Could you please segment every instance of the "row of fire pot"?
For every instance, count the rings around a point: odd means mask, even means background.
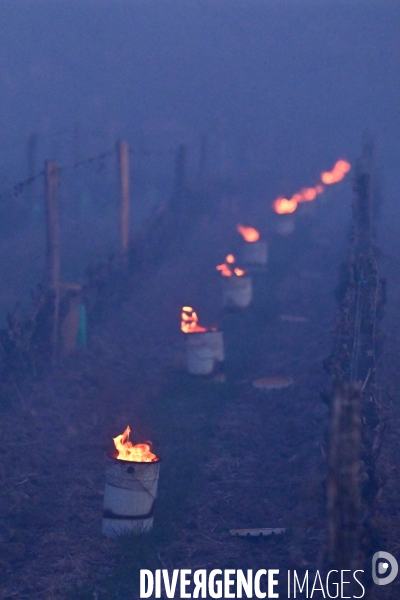
[[[116,538],[122,535],[147,533],[153,528],[153,516],[158,484],[160,465],[160,458],[152,452],[150,442],[134,445],[129,439],[131,430],[128,426],[124,433],[114,438],[115,453],[107,455],[106,476],[102,525],[103,534],[107,537]],[[245,308],[250,304],[252,297],[252,289],[251,272],[265,268],[267,261],[267,243],[261,239],[257,231],[251,228],[244,228],[244,241],[242,260],[245,270],[235,266],[235,259],[232,254],[227,256],[225,264],[217,267],[222,276],[224,306],[229,307]],[[223,332],[213,328],[208,329],[199,325],[197,314],[192,307],[182,307],[182,329],[186,335],[187,369],[190,374],[199,375],[209,374],[214,370],[215,364],[224,360]]]
[[[150,443],[133,445],[129,440],[130,430],[129,425],[124,433],[114,438],[115,453],[107,455],[106,478],[102,527],[105,536],[114,538],[126,534],[137,534],[149,532],[153,525],[153,514],[157,492],[160,464],[160,458],[150,451]],[[227,255],[224,264],[216,266],[221,273],[223,303],[224,307],[245,308],[251,303],[253,291],[251,274],[265,271],[268,257],[267,243],[254,228],[239,225],[237,229],[243,238],[241,261],[243,268],[239,268],[233,255]],[[216,363],[224,361],[224,347],[222,331],[212,328],[207,329],[199,325],[197,314],[192,307],[185,306],[182,310],[182,330],[186,335],[187,370],[192,375],[206,375],[212,373]],[[293,214],[282,214],[277,227],[278,234],[289,235],[294,231]],[[323,179],[324,184],[334,183],[339,180],[335,170],[341,166],[341,177],[350,170],[350,165],[344,161],[339,161],[332,173],[324,173],[332,177],[330,181]],[[281,198],[277,200],[291,206],[287,212],[292,213],[296,208],[298,199],[293,198],[289,200]],[[317,186],[314,191],[321,194]],[[304,200],[312,200],[315,196]]]
[[[105,536],[114,538],[126,534],[137,534],[149,532],[153,525],[153,514],[157,492],[160,464],[160,458],[150,451],[150,443],[133,445],[129,440],[130,430],[129,425],[124,433],[114,438],[115,453],[107,455],[106,478],[102,527]],[[243,238],[241,259],[243,269],[236,266],[235,258],[231,254],[226,257],[224,264],[217,266],[217,270],[221,272],[223,289],[223,303],[225,307],[246,308],[251,302],[253,292],[251,274],[265,270],[268,257],[267,243],[254,228],[239,225],[237,229]],[[216,363],[224,361],[224,347],[222,331],[212,328],[207,329],[199,325],[197,314],[192,307],[185,306],[182,310],[182,331],[186,334],[187,370],[192,375],[206,375],[212,373]],[[294,227],[293,214],[283,214],[280,219],[278,232],[283,235],[292,234]],[[291,213],[297,206],[295,198],[289,200],[279,198],[279,202],[296,203],[287,212]],[[323,180],[325,184],[332,183],[338,180],[335,171],[326,174],[334,178],[330,181]],[[345,163],[344,173],[348,172],[350,165]],[[335,167],[337,170],[339,164],[346,161],[339,161]],[[316,186],[315,193],[321,193]]]
[[[243,268],[237,267],[234,255],[230,254],[226,256],[224,263],[215,268],[221,273],[222,285],[222,298],[224,308],[246,309],[251,303],[253,296],[253,288],[252,273],[259,273],[265,271],[268,258],[268,248],[266,240],[262,239],[256,229],[239,225],[238,230],[243,237],[243,242],[241,255]],[[181,329],[186,335],[186,367],[189,374],[196,375],[210,375],[215,369],[216,365],[224,361],[224,349],[223,332],[215,328],[207,328],[200,325],[198,315],[192,307],[185,305],[182,309]]]

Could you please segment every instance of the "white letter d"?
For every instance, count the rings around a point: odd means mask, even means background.
[[[152,595],[154,586],[154,576],[150,570],[140,569],[140,598],[148,598]],[[146,591],[146,582],[148,586]]]

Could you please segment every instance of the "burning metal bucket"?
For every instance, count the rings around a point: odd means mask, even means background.
[[[251,302],[253,294],[252,279],[250,275],[239,276],[223,277],[222,280],[223,305],[226,307],[246,308]]]
[[[224,361],[224,354],[223,333],[220,331],[207,331],[201,332],[195,332],[186,334],[186,363],[188,373],[195,375],[206,375],[212,373],[216,362]]]
[[[264,266],[267,264],[268,256],[268,246],[266,240],[259,239],[253,242],[249,242],[245,241],[243,244],[242,255],[242,261],[246,266],[253,265],[260,266]]]
[[[127,533],[142,533],[150,531],[153,525],[153,513],[158,484],[160,459],[150,451],[150,443],[145,443],[133,445],[129,438],[131,430],[129,424],[124,433],[113,439],[116,450],[115,456],[108,454],[107,458],[102,529],[105,536],[114,538]]]
[[[102,524],[102,531],[105,536],[114,538],[127,533],[134,533],[138,534],[151,531],[153,524],[153,512],[157,491],[160,463],[159,459],[154,462],[136,462],[121,460],[107,455],[106,480],[104,498],[104,506]]]

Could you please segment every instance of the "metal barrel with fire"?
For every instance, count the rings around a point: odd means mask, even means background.
[[[222,290],[223,306],[225,307],[246,308],[251,302],[253,294],[252,279],[250,275],[246,273],[246,271],[235,266],[236,259],[231,253],[225,257],[225,263],[217,266],[216,269],[221,273],[222,279]]]
[[[124,433],[113,439],[116,453],[107,455],[106,476],[102,525],[103,534],[107,537],[115,538],[121,535],[133,533],[138,534],[151,531],[153,524],[153,515],[158,483],[160,463],[160,459],[151,451],[149,443],[133,445],[129,440],[130,430],[129,425]]]
[[[267,241],[261,237],[259,231],[252,227],[248,227],[240,224],[237,227],[237,232],[241,235],[243,240],[241,252],[241,261],[244,265],[247,271],[255,270],[266,267],[268,259],[268,248]]]
[[[211,374],[214,370],[216,363],[224,361],[224,352],[223,333],[215,328],[208,329],[199,325],[199,320],[197,314],[192,307],[185,306],[182,308],[181,323],[181,331],[185,334],[186,342],[186,367],[189,374],[196,375],[206,375]]]

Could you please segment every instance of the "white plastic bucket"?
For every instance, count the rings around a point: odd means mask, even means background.
[[[277,218],[276,227],[276,231],[281,235],[288,235],[292,234],[295,228],[295,218],[291,215],[281,215]]]
[[[134,462],[121,460],[108,456],[107,460],[102,527],[103,534],[107,537],[115,538],[123,534],[132,533],[138,534],[150,531],[153,525],[153,512],[158,483],[160,462]]]
[[[266,240],[260,239],[254,242],[243,242],[242,257],[242,262],[246,265],[257,265],[264,266],[267,264],[268,256],[268,246]]]
[[[252,279],[249,275],[240,276],[222,277],[222,281],[223,305],[226,307],[233,307],[244,308],[248,306],[251,302],[253,294]]]
[[[223,333],[220,331],[206,331],[204,332],[197,332],[185,334],[186,340],[186,363],[188,373],[195,375],[206,375],[212,373],[216,361],[224,361],[224,356]]]

